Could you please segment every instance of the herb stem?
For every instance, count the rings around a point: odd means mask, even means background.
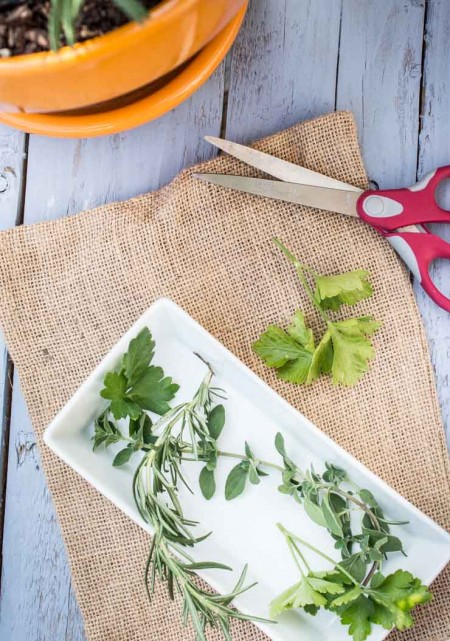
[[[279,239],[275,238],[272,240],[275,244],[283,253],[295,268],[299,279],[307,295],[311,302],[317,310],[324,321],[328,324],[329,318],[317,301],[304,273],[305,271],[315,276],[318,276],[311,268],[299,262],[295,256],[283,245]]]
[[[285,537],[288,542],[290,539],[298,542],[317,554],[337,568],[348,578],[349,578],[354,585],[359,585],[353,576],[340,564],[317,548],[305,540],[289,531],[280,523],[277,523],[277,527],[278,527]]]
[[[249,460],[246,455],[241,455],[236,453],[219,450],[216,450],[216,454],[223,457],[232,458],[243,461]],[[257,459],[257,464],[266,467],[276,470],[280,472],[284,472],[284,468],[278,465],[265,460]],[[193,448],[187,447],[182,449],[184,453],[193,454]],[[194,462],[198,460],[198,458],[188,458],[183,456],[181,460]],[[203,453],[200,449],[198,452],[200,458]]]

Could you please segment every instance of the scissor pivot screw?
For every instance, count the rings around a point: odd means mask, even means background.
[[[385,207],[384,204],[383,199],[377,196],[370,196],[365,199],[364,204],[364,209],[367,214],[371,216],[378,216],[382,215]]]

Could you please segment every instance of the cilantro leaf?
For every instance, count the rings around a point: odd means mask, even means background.
[[[316,284],[315,298],[323,309],[338,310],[342,304],[353,305],[362,300],[371,296],[373,292],[372,286],[368,280],[369,275],[367,271],[362,269],[356,270],[336,275],[328,275],[324,276],[320,275],[315,278]]]
[[[141,376],[153,358],[155,343],[148,328],[144,327],[135,338],[130,341],[127,352],[123,358],[123,363],[124,373],[128,381],[129,386],[134,385]]]
[[[314,338],[312,330],[306,326],[305,318],[303,313],[301,310],[297,310],[292,317],[291,322],[286,332],[297,342],[311,352],[313,352],[315,347],[314,342]]]
[[[274,325],[269,326],[266,330],[253,345],[253,349],[257,355],[261,357],[268,366],[278,368],[278,377],[286,381],[301,384],[307,381],[314,350],[314,338],[311,330],[306,327],[303,313],[298,310],[291,319],[291,323],[286,331]]]
[[[307,379],[307,383],[310,383],[319,377],[321,373],[329,373],[331,370],[333,362],[333,346],[331,338],[331,334],[328,330],[322,338],[313,354],[310,368]]]
[[[273,600],[270,605],[270,617],[277,618],[282,612],[303,607],[309,605],[320,607],[326,605],[327,602],[325,597],[311,586],[306,576],[303,576],[300,581],[290,587]]]
[[[432,597],[426,586],[422,585],[420,580],[412,575],[411,573],[403,570],[398,570],[392,574],[384,578],[380,573],[373,578],[369,592],[372,598],[379,606],[376,613],[377,620],[382,621],[381,625],[388,625],[389,621],[389,616],[385,610],[386,609],[391,613],[391,623],[401,630],[405,629],[413,625],[413,621],[412,617],[409,613],[416,605],[428,602]]]
[[[359,585],[355,585],[350,587],[342,594],[337,597],[329,604],[329,608],[332,609],[340,607],[346,605],[359,598],[362,593],[361,587]]]
[[[359,319],[350,319],[345,321],[327,322],[333,348],[333,360],[331,369],[333,385],[340,384],[346,386],[351,386],[356,384],[368,369],[370,360],[375,356],[374,348],[366,336],[368,332],[375,331],[372,324],[364,318],[362,321]]]
[[[107,373],[104,379],[104,387],[100,393],[102,397],[111,401],[110,406],[110,410],[116,420],[129,416],[133,419],[137,419],[141,413],[140,407],[131,400],[126,398],[127,379],[123,371],[121,372],[111,372]]]
[[[172,377],[164,377],[164,373],[161,367],[153,366],[149,366],[144,372],[137,382],[132,386],[127,395],[133,401],[143,410],[148,410],[160,415],[165,414],[170,408],[168,401],[172,400],[175,394],[179,390],[179,385],[172,383]]]
[[[286,332],[277,326],[271,325],[266,330],[253,345],[254,352],[263,359],[269,367],[281,367],[289,361],[295,360],[308,352],[301,344]]]
[[[162,368],[149,364],[153,358],[155,344],[150,331],[146,326],[130,341],[127,352],[122,359],[122,368],[119,372],[115,371],[106,374],[104,380],[104,387],[99,394],[104,398],[110,400],[109,410],[117,421],[128,416],[133,421],[137,421],[141,416],[144,410],[152,411],[161,415],[167,412],[170,408],[169,403],[179,388],[170,377],[165,377]],[[130,423],[131,432],[138,427]]]
[[[374,605],[372,601],[364,595],[360,595],[356,600],[354,600],[342,610],[340,614],[341,622],[345,625],[349,625],[349,634],[353,637],[353,641],[365,641],[371,631],[371,620],[374,613]]]

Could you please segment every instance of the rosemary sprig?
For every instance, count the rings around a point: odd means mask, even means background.
[[[146,568],[145,579],[149,598],[154,592],[156,578],[167,583],[168,590],[172,599],[177,591],[183,600],[183,620],[185,624],[190,619],[194,627],[197,641],[206,641],[205,632],[207,626],[218,627],[223,632],[225,639],[231,639],[229,628],[231,619],[254,620],[254,618],[240,613],[231,607],[232,600],[253,586],[244,584],[247,568],[244,568],[236,585],[229,594],[221,595],[201,589],[195,579],[195,571],[209,569],[232,570],[227,566],[214,562],[196,563],[185,549],[191,548],[209,535],[196,537],[191,530],[197,523],[185,516],[177,495],[179,482],[188,486],[181,469],[181,463],[186,447],[196,458],[198,454],[197,440],[204,444],[212,441],[208,428],[208,418],[211,414],[215,397],[220,396],[220,391],[211,386],[213,372],[209,370],[191,401],[177,406],[164,415],[153,427],[153,434],[159,434],[155,442],[149,445],[135,472],[133,480],[133,493],[136,504],[143,519],[150,524],[154,532]]]

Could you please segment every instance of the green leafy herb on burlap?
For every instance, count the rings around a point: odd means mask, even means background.
[[[253,345],[254,352],[269,366],[276,369],[279,378],[295,384],[310,384],[322,374],[330,374],[335,385],[352,386],[356,384],[368,369],[370,360],[374,358],[375,353],[369,337],[380,327],[380,323],[370,316],[351,318],[344,320],[334,320],[329,317],[328,310],[335,311],[340,309],[342,305],[353,305],[362,300],[371,296],[373,292],[367,271],[360,269],[336,275],[322,275],[300,263],[280,241],[275,240],[276,245],[280,248],[294,266],[298,276],[309,298],[319,313],[326,326],[326,330],[316,347],[312,330],[307,327],[303,311],[297,310],[286,330],[271,324]],[[310,285],[314,282],[314,290]]]

